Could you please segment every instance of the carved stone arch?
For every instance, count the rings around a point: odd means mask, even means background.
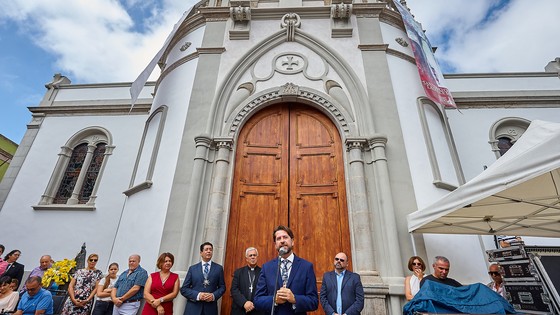
[[[98,126],[94,126],[85,128],[77,132],[66,142],[65,147],[73,147],[81,143],[87,142],[95,145],[101,142],[105,142],[109,146],[113,146],[112,136],[110,132],[106,129],[102,127]],[[97,137],[99,138],[94,138],[86,140],[89,137]]]
[[[285,85],[265,90],[255,95],[235,108],[232,113],[227,119],[221,134],[236,138],[240,129],[247,120],[256,112],[267,106],[282,102],[295,102],[309,105],[319,110],[332,120],[335,125],[338,129],[342,139],[357,136],[357,129],[348,112],[339,104],[327,95],[323,93],[310,88],[297,86],[291,83]]]
[[[223,125],[227,120],[230,115],[226,112],[228,105],[232,100],[232,96],[237,89],[244,83],[241,80],[245,72],[249,69],[252,64],[256,62],[270,50],[286,42],[286,34],[285,30],[281,30],[264,39],[255,48],[248,51],[245,55],[240,58],[225,77],[225,79],[216,90],[219,91],[211,105],[210,116],[214,119],[209,119],[206,132],[210,134],[221,134],[223,131]],[[348,93],[355,112],[352,116],[361,117],[372,114],[361,112],[370,110],[370,106],[363,106],[369,103],[366,91],[359,78],[347,61],[335,51],[330,48],[311,35],[300,30],[296,29],[295,41],[311,50],[321,56],[328,64],[340,77],[343,83],[348,89]],[[356,135],[361,134],[375,134],[375,129],[372,124],[365,124],[363,120],[357,120],[357,124],[354,131]],[[236,99],[235,101],[241,104],[246,103],[248,98],[255,93],[256,89],[253,85],[250,89],[246,89],[246,94],[243,99]],[[355,124],[353,119],[349,121]],[[319,92],[318,95],[323,94]]]

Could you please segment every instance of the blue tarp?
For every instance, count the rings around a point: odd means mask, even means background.
[[[407,303],[403,308],[403,315],[412,315],[416,312],[438,313],[451,314],[515,314],[516,312],[512,305],[506,300],[485,285],[479,283],[460,287],[454,287],[442,284],[432,281],[425,281],[421,289],[412,300]]]

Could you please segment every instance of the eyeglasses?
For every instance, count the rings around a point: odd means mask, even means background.
[[[417,266],[422,266],[422,264],[420,263],[413,262],[412,265]]]
[[[340,258],[336,257],[335,258],[334,257],[335,261],[345,262],[345,259]]]
[[[97,259],[89,259],[89,262],[96,262],[99,260]]]
[[[495,271],[489,271],[488,274],[492,276],[496,276],[500,275],[500,273]]]

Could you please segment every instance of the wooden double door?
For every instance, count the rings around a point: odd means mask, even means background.
[[[319,286],[324,272],[333,270],[333,257],[342,250],[350,256],[350,239],[344,174],[342,145],[338,131],[332,122],[323,114],[314,108],[296,104],[281,104],[266,108],[255,114],[243,127],[237,141],[234,178],[224,268],[227,290],[222,300],[222,314],[229,314],[231,309],[230,288],[234,270],[245,265],[245,248],[252,246],[259,250],[259,266],[278,255],[274,248],[272,231],[278,224],[289,226],[294,232],[294,252],[299,256],[313,263]]]

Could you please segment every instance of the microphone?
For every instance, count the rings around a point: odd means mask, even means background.
[[[282,256],[286,254],[287,252],[288,254],[288,250],[286,248],[282,247],[279,249],[279,256]]]

